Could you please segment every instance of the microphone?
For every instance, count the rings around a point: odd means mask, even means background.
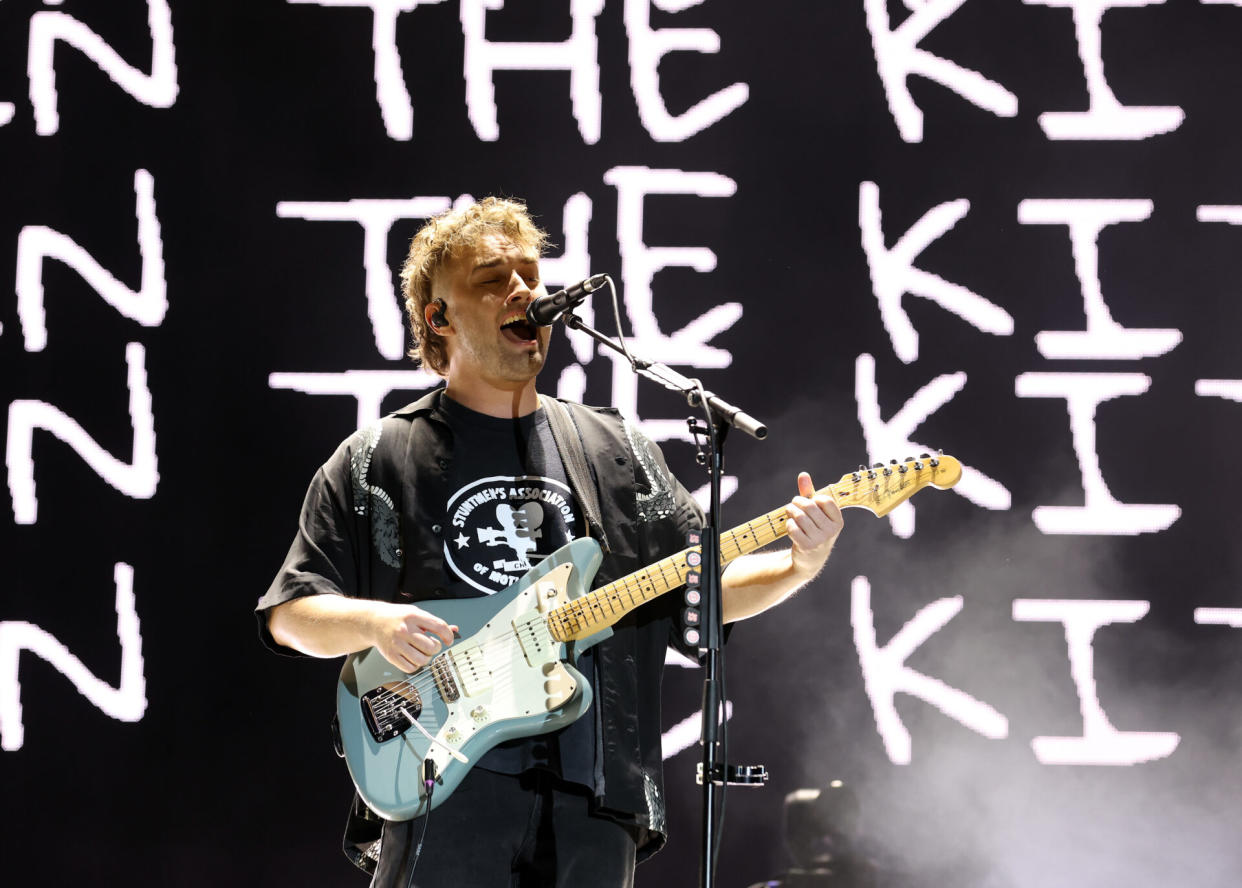
[[[528,307],[526,315],[528,321],[535,326],[551,326],[561,314],[576,307],[584,301],[587,296],[604,285],[608,275],[598,274],[559,291],[536,298]]]

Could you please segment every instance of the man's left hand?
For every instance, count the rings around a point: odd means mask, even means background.
[[[786,506],[788,534],[792,542],[793,566],[798,573],[808,577],[817,574],[826,561],[838,536],[844,525],[840,508],[827,492],[817,492],[808,472],[801,472],[797,480],[799,494]]]

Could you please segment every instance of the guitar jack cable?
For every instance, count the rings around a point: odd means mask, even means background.
[[[429,757],[423,760],[423,782],[426,794],[427,811],[423,818],[423,824],[408,875],[406,884],[406,888],[412,888],[415,869],[420,858],[430,817],[432,796],[438,775],[436,766],[434,761]]]

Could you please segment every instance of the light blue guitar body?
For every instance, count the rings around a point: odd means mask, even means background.
[[[430,808],[447,799],[479,757],[503,740],[550,732],[579,718],[591,704],[592,690],[574,664],[582,651],[612,634],[608,626],[629,610],[684,584],[688,570],[698,565],[697,548],[684,550],[606,586],[552,618],[561,637],[584,637],[564,644],[549,634],[549,614],[587,595],[602,559],[599,547],[592,539],[578,539],[554,552],[509,589],[486,598],[419,603],[422,608],[459,627],[461,638],[412,675],[395,668],[374,649],[347,657],[338,686],[337,705],[342,746],[359,795],[376,813],[389,820],[407,820],[428,811],[423,779],[424,761],[431,761],[438,777]],[[824,489],[840,507],[859,507],[882,516],[926,486],[945,489],[956,484],[963,474],[960,462],[951,456],[925,454],[919,458],[849,473]],[[723,563],[787,535],[787,510],[784,506],[720,535]]]
[[[545,614],[587,592],[602,559],[596,541],[583,537],[557,550],[505,591],[487,597],[418,603],[420,607],[459,627],[460,639],[412,675],[395,668],[374,648],[347,657],[336,691],[340,738],[351,776],[365,804],[388,820],[409,820],[428,811],[423,778],[424,759],[433,761],[438,778],[430,807],[434,808],[449,797],[471,767],[485,752],[505,740],[550,732],[578,719],[592,703],[591,687],[574,665],[582,651],[611,635],[611,628],[566,645],[549,635]]]

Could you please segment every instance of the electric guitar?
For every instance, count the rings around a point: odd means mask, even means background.
[[[587,592],[603,557],[596,540],[581,537],[555,551],[509,588],[488,597],[418,603],[421,607],[460,629],[460,638],[412,674],[397,669],[374,648],[347,656],[338,684],[337,707],[341,747],[360,797],[386,820],[407,820],[429,811],[423,779],[424,760],[431,760],[438,778],[430,809],[448,798],[476,759],[504,740],[550,732],[580,718],[592,701],[591,687],[574,665],[582,651],[610,636],[612,625],[634,608],[683,585],[699,553],[691,547],[620,579]],[[860,507],[882,516],[926,486],[947,489],[958,482],[963,470],[956,458],[924,455],[918,459],[859,469],[820,491],[830,493],[840,507]],[[720,559],[723,564],[787,535],[785,506],[720,535]]]

